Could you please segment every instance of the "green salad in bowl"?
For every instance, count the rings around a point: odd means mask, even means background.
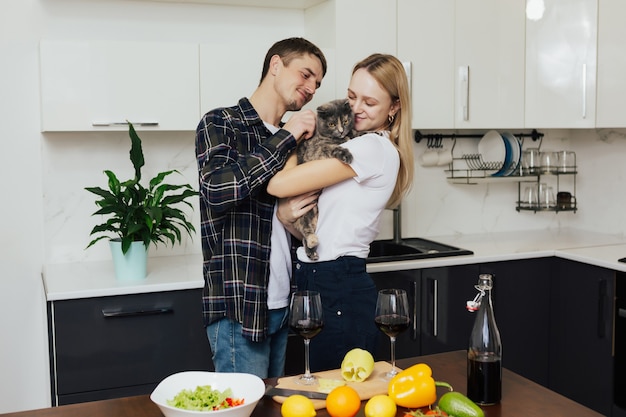
[[[198,371],[187,371],[170,375],[159,383],[150,396],[151,400],[158,406],[165,417],[213,416],[226,417],[249,417],[265,391],[265,385],[262,379],[252,374],[240,373],[225,373]]]

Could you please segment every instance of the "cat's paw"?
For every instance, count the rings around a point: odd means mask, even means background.
[[[333,156],[341,161],[346,164],[350,164],[352,162],[353,158],[353,157],[350,151],[344,148],[338,147],[333,152]]]
[[[313,261],[317,261],[319,259],[319,255],[317,253],[315,249],[304,248],[308,258]]]
[[[318,261],[319,257],[316,250],[319,242],[318,238],[316,234],[310,234],[304,237],[304,245],[305,252],[308,258],[314,261]]]

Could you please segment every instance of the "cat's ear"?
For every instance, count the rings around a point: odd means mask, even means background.
[[[324,103],[317,107],[317,109],[316,109],[318,113],[320,112],[324,112],[328,111],[328,110],[331,106],[331,104],[329,103]]]

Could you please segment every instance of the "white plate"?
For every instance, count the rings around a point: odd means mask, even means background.
[[[478,151],[481,156],[483,162],[487,164],[504,164],[506,157],[506,141],[496,130],[490,130],[482,137],[478,144]]]
[[[514,173],[517,169],[520,163],[522,154],[522,147],[521,143],[519,139],[509,132],[505,132],[500,135],[506,140],[507,140],[510,146],[511,155],[509,159],[507,156],[507,161],[505,164],[506,167],[503,176],[509,176]]]

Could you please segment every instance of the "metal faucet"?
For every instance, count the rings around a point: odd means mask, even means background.
[[[400,206],[399,206],[393,209],[393,243],[397,244],[401,244],[402,243],[401,234],[401,213]]]

